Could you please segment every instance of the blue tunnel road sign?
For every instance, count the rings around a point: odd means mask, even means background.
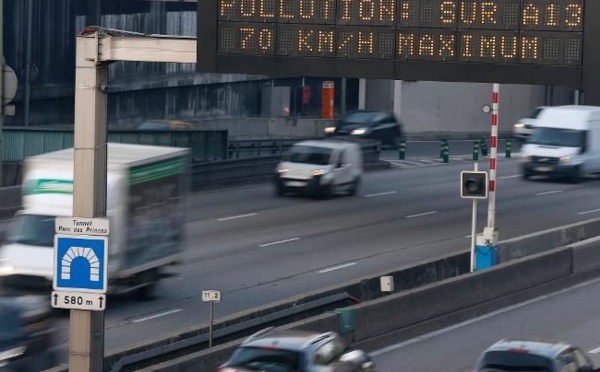
[[[107,288],[107,268],[108,246],[108,238],[99,236],[71,235],[65,235],[55,234],[54,255],[54,273],[53,288],[57,291],[89,292],[94,293],[105,293]]]

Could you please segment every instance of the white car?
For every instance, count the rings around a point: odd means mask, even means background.
[[[514,125],[512,135],[513,138],[524,140],[528,138],[533,132],[537,119],[541,113],[548,106],[541,106],[535,108],[528,116],[520,119]]]

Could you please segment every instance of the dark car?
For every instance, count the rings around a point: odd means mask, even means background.
[[[360,350],[350,350],[345,339],[335,332],[320,333],[316,332],[292,330],[281,330],[271,327],[256,333],[245,340],[234,352],[230,359],[219,368],[217,372],[245,372],[249,371],[272,372],[325,372],[352,371],[351,366],[355,372],[376,372],[375,364],[367,354]]]
[[[388,145],[396,148],[404,137],[403,125],[392,112],[388,112],[365,110],[358,110],[350,112],[341,118],[334,126],[326,127],[324,132],[328,136],[348,136],[379,140],[384,145]]]
[[[500,372],[509,371],[532,372],[591,372],[595,370],[591,361],[587,354],[579,348],[565,343],[543,341],[521,340],[514,340],[506,339],[498,342],[491,346],[481,354],[476,364],[474,372]]]
[[[57,356],[53,346],[55,342],[55,329],[51,321],[51,310],[48,299],[44,296],[30,296],[0,297],[0,372],[33,372],[45,370],[56,365]]]

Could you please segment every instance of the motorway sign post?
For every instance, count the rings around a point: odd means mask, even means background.
[[[221,292],[217,290],[204,290],[202,293],[202,302],[210,302],[209,328],[209,348],[212,347],[212,343],[214,312],[214,302],[221,302]]]
[[[106,293],[108,281],[107,265],[108,257],[108,237],[109,229],[108,218],[87,218],[69,217],[56,219],[55,228],[54,257],[54,266],[53,291],[51,295],[51,305],[55,308],[97,311],[104,311],[106,306]]]
[[[83,293],[77,292],[53,291],[51,297],[52,306],[55,308],[84,310],[95,311],[104,311],[106,304],[106,295],[104,294]]]

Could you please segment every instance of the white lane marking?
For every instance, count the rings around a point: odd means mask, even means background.
[[[372,194],[365,195],[365,197],[374,197],[388,195],[395,194],[398,192],[396,191],[391,191],[387,192],[384,192]]]
[[[542,192],[534,194],[536,196],[541,196],[554,194],[561,193],[564,191],[562,190],[554,190],[550,191]]]
[[[284,240],[267,243],[259,245],[259,247],[266,247],[285,243],[299,240],[301,238],[296,237],[294,238],[286,239]]]
[[[583,211],[576,214],[581,215],[592,213],[599,212],[600,212],[600,209],[593,209],[595,210],[591,210]]]
[[[408,219],[412,218],[415,218],[424,216],[436,214],[439,212],[435,211],[428,211],[430,212],[426,212],[418,214],[410,215],[404,217]]]
[[[508,176],[503,176],[499,178],[501,179],[506,179],[517,178],[521,176],[519,175],[512,175]]]
[[[600,352],[600,347],[597,347],[597,348],[590,350],[589,353],[595,354]]]
[[[183,309],[175,309],[173,310],[172,310],[146,317],[135,319],[131,322],[138,323],[150,320],[169,315],[177,313],[183,311]]]
[[[376,351],[370,352],[371,356],[376,356],[385,354],[432,338],[469,325],[500,315],[543,300],[555,297],[567,292],[600,282],[600,277],[587,282],[581,283],[571,287],[560,290],[560,291],[538,297],[527,301],[503,308],[481,316],[456,324],[452,326],[429,333],[406,341],[391,345]]]
[[[465,238],[471,238],[471,237],[470,233],[469,235],[466,235]]]
[[[336,266],[325,269],[319,270],[318,273],[325,273],[341,269],[349,267],[356,265],[355,261],[351,263],[349,263]]]
[[[250,214],[246,214],[231,216],[229,217],[219,218],[218,221],[225,221],[237,219],[249,217],[255,216],[258,214],[256,213],[248,213]]]

